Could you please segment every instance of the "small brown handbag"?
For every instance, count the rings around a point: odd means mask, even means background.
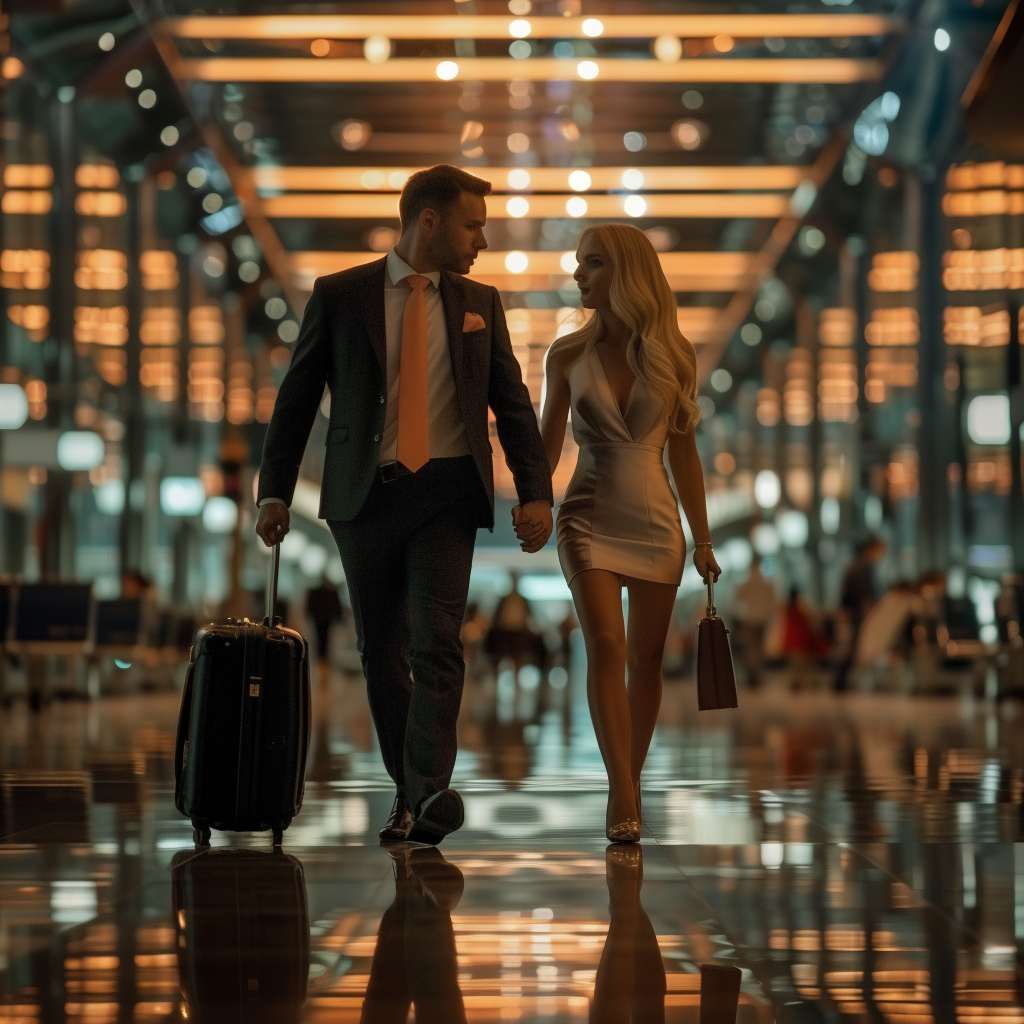
[[[713,584],[710,571],[707,578],[708,602],[705,615],[700,621],[697,628],[696,651],[697,685],[699,711],[738,707],[738,699],[732,654],[728,636],[729,632],[721,618],[717,615],[713,595]]]

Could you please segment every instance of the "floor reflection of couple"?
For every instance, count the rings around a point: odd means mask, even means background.
[[[463,874],[435,848],[392,848],[395,871],[395,899],[382,918],[361,1017],[362,1024],[405,1024],[412,1006],[418,1024],[466,1022],[466,1013],[458,980],[458,965],[451,915],[463,894]],[[666,975],[657,937],[640,898],[643,875],[643,854],[640,846],[610,846],[605,853],[609,897],[610,923],[596,978],[589,1020],[606,1024],[662,1024],[665,1019]],[[703,1005],[701,1019],[723,1024],[736,1020],[736,991],[710,1017],[703,1012],[712,1008]]]

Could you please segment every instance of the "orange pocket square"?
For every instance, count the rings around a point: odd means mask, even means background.
[[[479,314],[472,312],[466,312],[463,327],[463,333],[484,329],[486,325],[484,319]]]

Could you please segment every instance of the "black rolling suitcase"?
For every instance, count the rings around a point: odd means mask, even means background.
[[[177,928],[179,984],[190,1024],[286,1024],[299,1021],[306,994],[310,963],[310,936],[306,893],[302,863],[282,852],[214,849],[199,853],[180,851],[171,863],[174,916]]]
[[[273,831],[275,846],[280,845],[283,833],[301,807],[310,727],[310,694],[307,644],[298,632],[282,627],[272,616],[276,599],[280,546],[274,546],[267,588],[267,615],[263,622],[234,621],[202,627],[193,643],[178,723],[175,754],[175,805],[181,813],[191,818],[197,845],[208,845],[211,829],[239,831]]]

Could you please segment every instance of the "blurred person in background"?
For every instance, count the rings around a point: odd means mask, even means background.
[[[751,563],[748,578],[737,588],[734,599],[738,621],[738,638],[740,642],[741,661],[747,673],[747,683],[752,689],[761,685],[763,671],[765,636],[768,627],[778,612],[778,600],[773,583],[761,572],[761,557],[755,554]]]
[[[865,617],[878,600],[875,577],[875,566],[886,554],[887,546],[878,536],[872,536],[860,544],[853,560],[846,569],[843,580],[840,601],[840,610],[846,620],[850,641],[849,650],[840,663],[835,677],[834,688],[838,693],[848,689],[848,676],[855,659],[862,625]]]
[[[542,638],[534,627],[532,612],[529,602],[521,593],[518,574],[512,573],[511,578],[511,591],[500,599],[493,616],[491,626],[485,641],[486,650],[496,664],[507,658],[512,660],[517,673],[524,664],[543,664],[545,650]]]
[[[319,585],[308,590],[306,600],[306,614],[313,623],[317,641],[318,681],[321,688],[326,689],[330,677],[329,652],[329,644],[332,627],[343,622],[344,613],[337,589],[323,576]]]
[[[788,659],[792,673],[791,685],[794,689],[813,686],[813,672],[815,662],[826,654],[828,649],[827,641],[818,631],[797,587],[792,587],[790,593],[789,600],[783,612],[782,655]]]

